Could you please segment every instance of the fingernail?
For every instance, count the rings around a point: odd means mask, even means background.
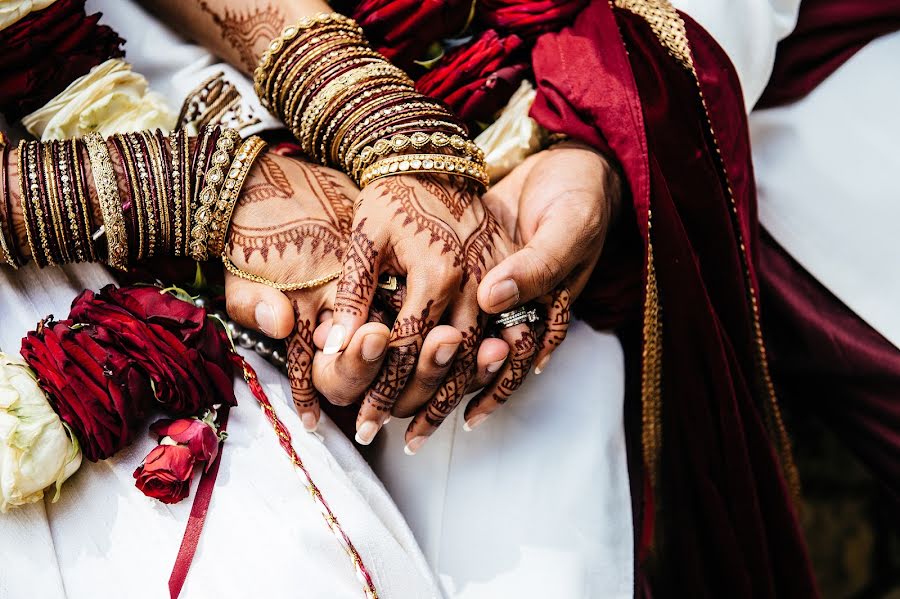
[[[505,362],[505,358],[504,360],[500,360],[489,364],[486,369],[488,373],[494,373],[498,371],[502,367]]]
[[[388,424],[392,419],[391,415],[390,417],[389,415],[383,422],[383,426]]]
[[[383,335],[375,333],[364,336],[361,349],[361,355],[364,360],[371,362],[378,360],[384,353],[387,347],[388,339]]]
[[[542,371],[544,371],[550,360],[551,356],[550,353],[542,358],[537,364],[534,371],[536,375],[540,375]]]
[[[489,414],[480,414],[473,417],[469,420],[464,423],[463,428],[465,432],[470,432],[482,423],[488,418]]]
[[[449,343],[440,345],[435,354],[434,360],[438,366],[444,366],[450,362],[454,355],[458,347],[458,343]]]
[[[274,310],[272,306],[264,302],[259,302],[255,308],[255,317],[258,329],[267,336],[272,337],[274,336],[276,328],[276,319]]]
[[[410,456],[415,455],[422,445],[426,442],[427,438],[426,436],[415,436],[404,448],[404,453]]]
[[[313,413],[308,412],[301,415],[301,419],[304,429],[308,432],[313,432],[317,429],[318,421]]]
[[[519,291],[516,282],[511,279],[506,279],[496,284],[491,288],[488,299],[492,309],[496,311],[501,311],[516,304],[519,298]]]
[[[356,442],[362,445],[369,445],[373,440],[380,428],[376,422],[372,421],[365,421],[359,428],[355,436]]]
[[[324,354],[329,355],[338,353],[343,345],[346,335],[346,328],[342,325],[334,324],[331,329],[327,337],[323,351]]]

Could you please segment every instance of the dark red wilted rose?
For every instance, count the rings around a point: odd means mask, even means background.
[[[58,0],[43,10],[32,13],[0,32],[0,74],[0,109],[10,121],[15,121],[46,103],[76,79],[107,59],[125,55],[120,46],[125,42],[111,28],[98,24],[100,13],[89,16],[85,13],[85,0]]]
[[[189,448],[182,445],[160,445],[153,449],[142,464],[133,472],[137,487],[146,495],[168,504],[176,503],[187,497],[193,472],[195,461]]]
[[[166,419],[158,421],[151,426],[150,430],[162,439],[168,437],[177,444],[187,446],[196,462],[205,462],[208,468],[218,454],[220,440],[215,428],[203,420],[195,418],[184,418],[175,420]]]
[[[435,66],[416,82],[416,87],[422,93],[442,100],[465,121],[489,122],[499,110],[503,108],[525,77],[529,69],[528,56],[524,42],[516,35],[501,37],[495,30],[488,30],[471,43],[453,50],[438,61]]]
[[[546,32],[557,31],[570,24],[584,7],[588,4],[588,0],[479,0],[477,7],[477,19],[487,26],[506,32],[513,33],[530,40]]]
[[[364,29],[367,37],[375,48],[400,67],[408,69],[414,65],[414,61],[426,59],[429,47],[447,37],[461,33],[468,22],[473,0],[360,0],[353,8],[350,14]]]
[[[65,321],[48,323],[23,338],[21,354],[36,373],[41,386],[48,394],[48,398],[60,418],[72,429],[80,444],[85,457],[92,461],[108,458],[129,443],[138,424],[142,421],[152,399],[152,390],[146,373],[127,355],[117,350],[102,328]]]
[[[230,344],[223,330],[207,317],[204,310],[151,286],[117,288],[111,285],[96,293],[86,290],[73,302],[70,318],[76,321],[94,323],[108,336],[110,344],[118,348],[139,366],[153,383],[158,407],[174,416],[187,416],[197,414],[217,404],[234,405],[233,367],[229,358]]]

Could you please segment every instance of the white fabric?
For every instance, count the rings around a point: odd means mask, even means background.
[[[900,114],[897,110],[897,100],[900,96],[900,77],[895,76],[900,54],[900,33],[893,33],[869,43],[806,97],[786,107],[755,111],[750,116],[750,128],[759,198],[760,221],[773,237],[812,275],[894,345],[900,348],[900,252],[897,241],[900,218],[900,196],[896,180],[900,165],[897,141],[900,137]]]
[[[547,369],[540,375],[532,374],[504,406],[471,433],[462,430],[462,404],[414,457],[402,453],[408,420],[393,419],[385,428],[386,437],[372,465],[402,510],[448,596],[460,599],[491,599],[512,597],[570,599],[633,597],[633,528],[623,428],[624,360],[619,342],[613,334],[595,332],[583,322],[575,321],[565,342],[556,351]]]
[[[103,599],[117,597],[157,599],[168,596],[167,582],[191,507],[191,498],[170,507],[145,497],[134,486],[133,471],[156,443],[150,434],[141,435],[131,447],[107,461],[86,464],[64,485],[61,499],[54,505],[49,499],[0,516],[0,599]],[[335,539],[300,481],[246,385],[237,381],[239,406],[232,411],[222,462],[203,536],[181,597],[186,599],[266,597],[360,598],[363,594],[350,560]],[[253,363],[275,408],[293,435],[295,447],[335,514],[361,553],[381,596],[401,599],[439,597],[439,593],[424,558],[399,512],[375,476],[343,434],[326,417],[318,429],[324,439],[305,432],[292,406],[286,378],[260,360]],[[84,288],[97,289],[111,280],[102,266],[84,266],[38,271],[30,267],[16,273],[0,268],[0,348],[15,352],[24,333],[48,313],[64,317],[73,298]]]
[[[742,86],[745,108],[749,112],[761,95],[770,77],[775,58],[776,44],[794,29],[801,0],[671,0],[672,4],[695,20],[715,39],[728,55],[734,66]]]

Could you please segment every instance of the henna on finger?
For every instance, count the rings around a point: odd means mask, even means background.
[[[307,430],[314,430],[318,420],[319,400],[319,395],[312,383],[312,366],[315,353],[315,346],[313,342],[314,323],[309,319],[298,318],[295,331],[288,343],[287,363],[292,399],[304,425]],[[295,312],[300,309],[299,303],[294,301]]]
[[[465,429],[470,430],[476,426],[499,407],[506,403],[510,396],[524,383],[536,355],[538,346],[536,338],[532,329],[526,325],[519,325],[523,329],[511,340],[511,351],[507,362],[499,374],[499,379],[486,388],[470,402],[466,409],[466,420]]]
[[[377,284],[376,268],[379,253],[375,248],[375,243],[368,236],[364,230],[367,219],[363,217],[352,232],[343,267],[343,274],[338,283],[334,311],[346,313],[358,317],[369,312],[369,304]]]
[[[458,405],[466,393],[477,372],[476,367],[478,344],[482,336],[482,328],[479,324],[462,333],[463,337],[457,357],[450,370],[444,383],[432,399],[427,405],[422,418],[433,428],[437,428],[450,414]],[[418,429],[416,420],[410,424],[409,430]]]
[[[541,370],[545,366],[550,354],[564,341],[570,325],[571,313],[570,309],[571,295],[567,287],[559,287],[550,294],[550,299],[545,320],[546,329],[541,337],[539,350],[536,359],[537,368]]]

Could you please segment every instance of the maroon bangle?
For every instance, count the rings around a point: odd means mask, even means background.
[[[84,200],[80,208],[84,217],[83,225],[89,258],[93,261],[97,261],[97,256],[96,245],[94,239],[94,233],[96,225],[93,219],[93,211],[91,205],[91,201],[90,188],[88,182],[88,171],[86,167],[88,160],[86,157],[86,148],[83,141],[79,139],[72,139],[72,146],[73,160],[80,176],[76,184],[80,185],[78,192],[79,197]]]
[[[16,267],[22,266],[24,262],[15,232],[13,223],[8,162],[10,150],[9,146],[5,145],[3,149],[0,168],[2,168],[2,199],[3,221],[0,225],[4,227],[6,234],[10,259]]]
[[[135,205],[136,189],[131,171],[128,167],[129,161],[121,134],[115,134],[110,140],[116,152],[126,180],[127,197],[121,198],[126,234],[129,241],[129,262],[135,262],[138,256],[143,254],[142,244],[143,240],[140,234]]]

